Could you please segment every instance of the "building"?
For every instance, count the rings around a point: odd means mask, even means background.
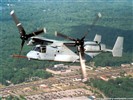
[[[121,67],[130,67],[132,65],[128,64],[121,64]]]
[[[100,76],[100,80],[101,79],[105,81],[108,81],[110,79],[106,76]]]
[[[54,67],[45,68],[47,69],[45,70],[53,74],[65,74],[71,72],[71,68],[70,70],[69,66],[65,66],[64,64],[56,64],[58,65],[54,65]]]

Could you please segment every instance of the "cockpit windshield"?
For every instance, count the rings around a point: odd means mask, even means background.
[[[39,51],[40,53],[40,47],[34,47],[33,50],[35,51]]]

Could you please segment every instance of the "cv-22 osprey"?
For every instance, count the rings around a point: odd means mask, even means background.
[[[49,39],[44,37],[38,36],[36,36],[42,33],[46,33],[46,29],[45,28],[34,32],[27,35],[22,25],[19,21],[13,9],[10,13],[19,31],[21,40],[22,40],[20,54],[21,52],[23,47],[26,40],[28,42],[27,45],[31,45],[34,46],[32,50],[31,50],[27,53],[26,58],[30,59],[41,60],[55,61],[64,62],[80,62],[82,71],[83,79],[84,80],[88,79],[87,78],[86,71],[85,58],[85,54],[93,58],[94,57],[99,54],[103,52],[111,52],[114,57],[120,57],[122,56],[123,46],[123,42],[124,38],[120,36],[118,36],[113,48],[114,49],[107,49],[105,44],[102,44],[101,41],[101,35],[96,34],[94,40],[92,41],[85,41],[86,36],[88,33],[88,32],[83,35],[84,36],[79,39],[76,39],[60,33],[59,32],[55,32],[55,35],[63,38],[68,40],[70,41],[64,41]],[[92,29],[97,20],[101,17],[101,13],[98,13],[96,17],[90,27],[89,31]],[[15,57],[24,57],[26,56],[16,55],[12,55]],[[70,47],[76,48],[76,51],[75,51]]]

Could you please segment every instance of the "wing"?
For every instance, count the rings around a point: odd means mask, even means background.
[[[49,52],[50,55],[52,50],[54,54],[54,60],[56,61],[71,62],[78,62],[79,60],[79,56],[65,45],[64,44],[62,41],[58,41],[53,43],[47,46],[52,49],[51,50],[50,52],[50,49],[47,53]]]
[[[26,44],[29,45],[35,45],[39,44],[44,45],[50,44],[55,42],[57,40],[48,39],[43,37],[39,37],[35,36],[37,37],[31,37],[31,40]]]
[[[70,54],[75,55],[76,54],[77,56],[78,51],[77,53],[77,48],[74,41],[58,41],[54,40],[52,44],[50,44],[51,47],[56,48],[63,48],[63,52],[67,54],[67,53]]]
[[[63,41],[63,44],[67,46],[68,47],[76,47],[75,42],[76,41]]]
[[[45,45],[50,44],[61,46],[63,44],[67,46],[71,46],[69,47],[73,46],[71,47],[75,46],[75,42],[73,41],[61,41],[50,39],[49,39],[42,37],[34,36],[36,37],[31,37],[31,40],[26,44],[29,45],[34,45],[41,44],[42,45],[47,44]]]

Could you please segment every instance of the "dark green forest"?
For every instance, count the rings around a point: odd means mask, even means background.
[[[16,84],[23,82],[32,77],[48,78],[52,76],[51,74],[45,71],[45,68],[53,65],[56,62],[42,61],[29,61],[26,59],[18,59],[10,57],[13,54],[19,54],[21,41],[19,37],[19,33],[10,15],[10,10],[14,9],[17,16],[24,27],[27,33],[29,33],[40,28],[47,27],[47,34],[42,34],[43,37],[54,39],[59,39],[53,35],[55,31],[57,31],[66,34],[75,38],[79,38],[83,36],[83,35],[88,29],[92,22],[95,17],[96,13],[101,12],[102,18],[97,22],[95,26],[90,32],[86,38],[88,40],[93,40],[96,33],[102,35],[102,43],[104,43],[110,48],[112,48],[118,35],[124,37],[124,52],[123,57],[119,58],[112,58],[112,54],[101,54],[90,61],[95,61],[96,66],[117,66],[123,63],[131,63],[133,54],[132,49],[133,45],[133,28],[132,21],[133,23],[132,10],[132,5],[130,1],[116,2],[112,1],[111,3],[105,0],[101,1],[79,2],[59,2],[54,1],[36,2],[10,2],[6,1],[0,3],[0,41],[1,54],[0,57],[0,83],[5,85],[9,85],[8,81],[11,81],[11,83]],[[25,45],[22,52],[22,55],[26,55],[27,52],[33,48]],[[10,3],[12,6],[11,8],[7,5]],[[87,65],[89,62],[87,60]],[[57,62],[60,63],[62,62]]]
[[[125,78],[118,78],[115,80],[112,79],[107,82],[104,81],[99,79],[92,79],[89,81],[85,83],[87,84],[97,88],[103,92],[107,97],[112,98],[133,98],[133,87],[132,89],[133,85],[133,78],[127,77],[123,77]]]

